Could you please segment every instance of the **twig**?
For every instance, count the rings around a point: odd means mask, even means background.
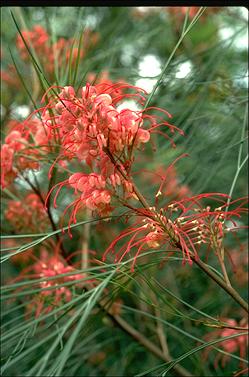
[[[156,346],[150,341],[141,333],[135,329],[120,316],[116,315],[111,315],[109,312],[108,315],[116,324],[137,341],[156,356],[168,363],[174,360],[170,357],[166,355]],[[189,376],[193,376],[186,369],[178,365],[174,365],[174,369],[180,377],[181,376],[187,377]]]
[[[218,258],[222,271],[226,284],[231,287],[232,286],[228,276],[224,260],[224,247],[223,247],[221,252],[221,254],[219,249],[217,253]]]
[[[118,325],[121,329],[127,333],[144,347],[154,354],[154,355],[163,360],[167,363],[168,363],[174,360],[173,359],[162,351],[153,343],[149,340],[140,332],[133,327],[120,316],[111,314],[109,310],[108,310],[100,303],[99,303],[102,308],[106,311],[108,316],[110,317],[112,321]],[[180,377],[181,376],[185,377],[192,376],[186,369],[178,365],[174,365],[174,369]]]
[[[167,363],[174,361],[169,355],[167,355],[162,351],[156,345],[146,338],[143,334],[133,327],[127,322],[119,315],[113,314],[110,308],[106,306],[106,301],[102,299],[98,302],[98,306],[105,312],[112,321],[114,323],[139,343],[145,348],[151,352],[157,357],[163,360]],[[174,369],[177,374],[182,377],[193,377],[193,375],[184,368],[179,365],[174,365],[173,369]],[[90,290],[94,288],[93,283],[86,283],[84,286],[85,289]]]
[[[196,260],[195,256],[191,256],[192,261],[199,267],[222,288],[237,302],[240,306],[248,312],[249,312],[248,304],[247,303],[238,293],[235,289],[227,285],[225,281],[222,279],[210,269],[208,267],[205,263],[200,260]]]
[[[82,243],[81,250],[81,268],[84,270],[88,268],[89,266],[89,243],[90,231],[90,227],[91,223],[89,222],[88,222],[83,225]],[[86,211],[86,216],[88,220],[89,217],[90,211],[88,208]]]
[[[154,292],[150,292],[152,293],[152,301],[153,299],[155,304],[154,308],[156,317],[156,324],[158,337],[160,342],[161,346],[163,352],[166,357],[171,357],[169,351],[163,325],[161,321],[157,319],[161,319],[161,315],[159,307],[157,298]]]
[[[23,178],[29,185],[32,189],[37,195],[44,206],[45,206],[45,201],[41,193],[38,188],[37,188],[31,183],[29,179],[22,174],[21,175]],[[50,206],[48,202],[47,207],[47,211],[48,217],[52,227],[53,231],[57,231],[57,228],[53,219]],[[67,254],[65,250],[61,239],[59,234],[57,232],[55,235],[57,241],[60,245],[60,248],[63,256],[66,261],[67,259]],[[67,262],[70,264],[70,261]],[[51,178],[50,183],[52,180]]]
[[[243,167],[247,161],[248,159],[248,155],[246,156],[242,162],[241,161],[242,156],[243,146],[245,139],[244,135],[245,133],[247,123],[248,115],[248,108],[246,105],[245,111],[243,125],[241,133],[241,136],[239,144],[240,144],[238,154],[237,165],[237,169],[231,186],[228,196],[229,194],[229,197],[227,201],[227,205],[225,209],[225,211],[228,211],[229,206],[234,189],[236,183],[240,172]]]

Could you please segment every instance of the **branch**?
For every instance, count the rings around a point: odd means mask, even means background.
[[[157,357],[163,360],[167,363],[174,361],[171,357],[163,352],[153,343],[149,340],[140,332],[133,327],[120,316],[112,313],[111,308],[106,308],[106,303],[103,299],[98,302],[98,306],[105,312],[112,321],[114,323],[139,343],[145,348],[151,352]],[[178,365],[174,365],[173,368],[179,377],[193,377],[193,375],[184,368]],[[94,288],[93,283],[88,283],[84,285],[84,289],[90,290]]]
[[[45,206],[45,201],[39,189],[35,187],[29,179],[22,174],[21,175],[23,178],[29,185],[39,198],[42,204]],[[47,212],[49,220],[51,224],[51,226],[54,232],[58,230],[52,216],[50,205],[50,203],[48,203],[47,206]],[[58,233],[54,234],[59,245],[60,243],[60,248],[63,256],[66,261],[67,259],[67,255],[66,250],[65,250],[61,239],[59,234]],[[70,262],[68,261],[66,262],[70,264]]]
[[[191,256],[192,261],[199,267],[222,288],[246,311],[249,312],[249,308],[247,303],[238,293],[235,289],[230,286],[229,287],[223,279],[222,279],[210,269],[208,267],[205,263],[200,260],[196,260],[194,256]]]
[[[127,333],[137,341],[145,348],[147,349],[154,354],[154,355],[163,360],[167,363],[171,362],[174,360],[172,358],[168,356],[150,341],[141,333],[135,329],[129,324],[120,316],[116,315],[111,315],[109,312],[108,315],[121,329]],[[192,375],[184,368],[176,364],[173,368],[178,375],[184,377],[191,377]]]
[[[120,316],[118,315],[112,315],[107,309],[103,308],[107,313],[114,323],[116,323],[122,330],[128,334],[138,342],[145,348],[147,349],[154,354],[154,355],[163,360],[167,363],[171,362],[174,360],[172,358],[168,356],[163,352],[149,340],[141,333],[133,327]],[[180,376],[185,377],[191,377],[192,375],[184,368],[178,365],[175,365],[174,368],[175,372]]]

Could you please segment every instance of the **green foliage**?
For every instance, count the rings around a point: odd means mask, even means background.
[[[229,352],[222,347],[223,336],[212,337],[213,331],[225,327],[224,318],[232,318],[239,322],[244,316],[243,310],[216,284],[196,266],[183,266],[181,253],[166,249],[152,249],[139,256],[134,273],[129,270],[134,254],[129,254],[127,260],[117,264],[110,258],[104,263],[101,258],[106,248],[127,226],[125,210],[118,208],[113,216],[89,220],[89,214],[85,212],[77,214],[77,223],[71,225],[72,239],[68,236],[68,215],[60,222],[63,211],[73,198],[72,192],[63,187],[57,203],[58,208],[52,210],[56,230],[50,225],[43,231],[18,232],[5,218],[2,225],[2,252],[1,259],[3,275],[2,300],[2,376],[170,376],[185,375],[177,367],[184,367],[192,376],[228,376],[239,370],[247,363],[245,355],[238,352]],[[190,193],[221,192],[232,195],[234,199],[247,196],[247,89],[248,63],[247,48],[239,45],[248,28],[242,7],[225,7],[209,14],[209,8],[202,8],[193,19],[189,15],[171,14],[167,8],[159,11],[147,8],[144,14],[132,7],[6,7],[2,10],[2,71],[15,73],[14,82],[2,79],[2,117],[1,134],[5,137],[8,131],[6,126],[11,119],[24,120],[19,106],[27,106],[30,113],[40,107],[43,94],[51,86],[73,86],[77,89],[84,86],[90,73],[94,73],[96,82],[105,70],[113,82],[122,80],[138,87],[143,77],[141,65],[151,54],[159,63],[162,72],[155,76],[151,65],[151,75],[145,82],[151,86],[147,104],[165,109],[174,116],[170,122],[185,131],[185,136],[175,135],[176,150],[160,134],[154,137],[155,153],[150,145],[139,152],[134,170],[136,183],[152,206],[161,180],[155,182],[145,170],[157,171],[160,166],[164,171],[181,153],[188,153],[189,157],[179,160],[176,166],[178,186],[186,185]],[[64,229],[63,242],[67,257],[81,249],[87,224],[87,241],[89,250],[94,250],[93,263],[85,267],[80,265],[77,271],[64,273],[60,278],[81,274],[76,280],[59,281],[49,288],[42,288],[42,283],[54,282],[59,276],[33,278],[24,272],[24,266],[12,263],[12,257],[32,249],[36,259],[40,247],[51,246]],[[69,59],[64,56],[60,61],[54,50],[54,69],[49,71],[48,57],[39,55],[23,33],[24,28],[30,29],[36,24],[40,24],[47,30],[53,44],[61,38],[72,39],[69,49]],[[48,181],[48,171],[57,156],[44,153],[41,172],[28,175],[26,181],[19,177],[10,188],[2,190],[2,218],[10,200],[22,200],[33,184],[47,192],[53,186]],[[227,255],[233,248],[243,256],[248,233],[242,228],[239,240],[233,236],[226,238],[226,265],[232,284],[244,299],[247,295],[246,283],[234,272]],[[64,287],[69,288],[72,294],[71,299],[53,307],[48,296],[44,306],[52,310],[35,315],[35,308],[29,305],[46,290],[53,291]],[[214,253],[207,255],[204,248],[200,258],[218,275],[222,276],[220,266]],[[79,171],[74,161],[61,173],[59,163],[55,164],[53,180],[59,182],[66,178],[66,173]],[[22,59],[16,47],[17,34],[21,37],[28,50],[28,59]],[[96,41],[89,48],[85,32],[89,27],[96,35]],[[178,74],[187,62],[191,68],[187,76]],[[174,197],[174,192],[162,199],[162,206]],[[228,335],[225,339],[235,339],[244,332],[241,328],[236,335]],[[228,360],[222,366],[222,360],[215,363],[217,355]],[[222,28],[231,34],[225,39],[222,35]],[[246,226],[246,217],[241,217],[240,223]],[[72,260],[80,263],[77,254]],[[16,244],[8,245],[7,240],[11,240]],[[74,61],[74,47],[78,48]],[[151,344],[158,350],[152,351]]]

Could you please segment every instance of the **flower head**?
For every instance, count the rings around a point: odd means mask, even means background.
[[[34,193],[30,193],[22,200],[18,201],[12,200],[8,202],[8,207],[5,211],[5,217],[13,227],[17,231],[25,231],[29,230],[37,231],[41,231],[46,229],[48,225],[48,220],[46,215],[46,211],[40,197]]]
[[[236,225],[236,218],[240,218],[247,210],[244,206],[246,199],[242,198],[230,203],[238,205],[231,210],[225,211],[227,195],[218,193],[209,193],[194,196],[170,203],[165,207],[158,210],[154,207],[147,209],[137,209],[137,214],[140,219],[134,224],[119,235],[110,245],[105,252],[103,258],[105,259],[108,253],[115,253],[115,248],[119,241],[126,237],[131,237],[129,241],[122,246],[116,254],[115,260],[119,262],[134,248],[137,250],[133,261],[132,268],[133,270],[137,257],[143,250],[165,246],[173,246],[177,251],[181,251],[183,256],[183,263],[188,262],[191,266],[194,259],[198,259],[200,246],[203,244],[210,246],[215,250],[221,245],[225,232],[229,231],[225,221],[231,221]],[[205,197],[211,200],[215,200],[224,203],[218,208],[212,209],[209,207],[203,207],[202,201]]]
[[[43,121],[51,130],[58,129],[61,136],[61,153],[59,158],[71,160],[76,159],[87,164],[91,170],[90,174],[76,172],[65,181],[52,188],[48,196],[50,195],[54,188],[60,186],[54,199],[56,199],[61,188],[65,185],[73,187],[76,194],[80,192],[80,196],[70,205],[73,209],[69,222],[76,221],[75,215],[79,208],[86,207],[100,215],[108,215],[113,209],[112,200],[136,198],[130,173],[131,167],[134,160],[134,152],[150,141],[152,133],[158,133],[163,135],[173,144],[171,137],[165,132],[161,132],[158,128],[163,127],[171,133],[177,131],[182,134],[181,130],[165,121],[165,117],[172,117],[164,110],[152,107],[142,110],[118,109],[119,102],[128,98],[136,99],[140,105],[144,104],[146,92],[142,89],[123,83],[100,83],[94,86],[88,83],[81,89],[81,95],[77,95],[72,86],[63,87],[56,97],[48,91],[45,95],[50,97],[48,104],[43,108],[42,117]],[[153,114],[156,110],[159,114]],[[53,109],[53,115],[50,114]]]
[[[73,273],[77,270],[72,266],[67,264],[67,262],[59,255],[58,251],[59,243],[55,248],[55,253],[51,256],[46,249],[42,248],[40,254],[40,256],[36,263],[29,268],[33,273],[32,278],[39,279],[39,278],[44,279],[38,284],[41,289],[38,295],[34,297],[27,310],[32,311],[35,307],[35,316],[37,317],[42,313],[47,313],[54,309],[53,308],[71,300],[72,296],[71,286],[63,286],[67,282],[75,282],[76,286],[80,286],[82,284],[77,280],[85,279],[85,274]]]
[[[44,126],[39,119],[28,119],[22,123],[15,121],[10,121],[7,127],[9,131],[5,138],[5,142],[1,147],[1,184],[2,188],[7,186],[17,177],[19,173],[27,169],[38,169],[40,165],[38,161],[40,156],[49,150],[49,142],[53,136],[50,130],[45,130]]]
[[[47,55],[48,53],[49,46],[48,45],[49,36],[46,31],[42,26],[38,25],[34,25],[34,27],[30,30],[24,30],[22,31],[22,35],[24,39],[29,44],[30,42],[32,46],[36,52],[40,55]],[[27,60],[29,56],[29,54],[23,41],[22,36],[18,35],[16,40],[18,51],[19,49],[22,59]]]
[[[34,25],[31,30],[22,30],[22,36],[18,35],[16,39],[16,45],[21,57],[24,61],[28,61],[29,57],[29,52],[25,44],[31,45],[37,55],[46,68],[46,71],[50,74],[54,72],[56,63],[55,62],[57,61],[58,66],[69,63],[74,67],[77,61],[77,60],[83,58],[88,50],[92,48],[98,41],[99,37],[98,33],[94,32],[89,29],[85,29],[83,36],[83,42],[81,46],[79,46],[79,42],[74,40],[73,38],[67,39],[63,38],[59,38],[56,42],[52,42],[48,33],[41,25]]]

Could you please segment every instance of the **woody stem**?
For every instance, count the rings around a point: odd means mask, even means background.
[[[89,267],[89,246],[90,228],[90,222],[86,222],[83,226],[82,242],[81,251],[81,269],[85,270],[86,269]],[[89,215],[89,211],[87,208],[86,212],[86,216],[88,221]]]
[[[163,360],[167,363],[171,363],[174,359],[167,355],[137,329],[132,326],[124,320],[122,316],[112,313],[110,309],[107,308],[103,300],[98,301],[98,305],[109,317],[115,324],[130,336],[137,342],[141,344],[144,348],[148,350],[152,353],[157,357]],[[177,375],[183,377],[190,377],[193,375],[180,365],[174,365],[174,369]],[[93,289],[93,284],[89,283],[84,287],[88,290]]]
[[[218,250],[217,255],[218,255],[218,259],[221,267],[224,278],[226,282],[227,286],[230,286],[231,288],[231,283],[228,276],[225,265],[224,261],[220,253],[220,250]]]
[[[230,286],[226,284],[226,282],[210,269],[205,263],[200,260],[196,260],[195,256],[191,256],[192,261],[200,268],[213,280],[224,290],[246,311],[249,312],[248,304],[247,303],[238,293],[235,289]]]

